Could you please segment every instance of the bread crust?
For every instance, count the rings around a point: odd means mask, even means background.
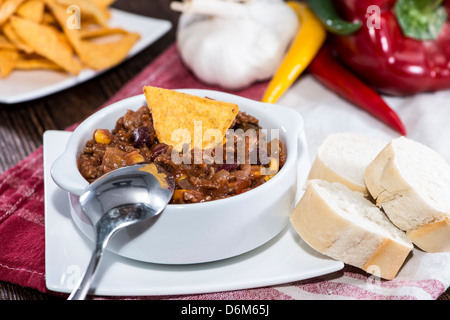
[[[390,280],[394,279],[409,254],[411,249],[404,246],[386,237],[362,268],[365,271],[373,274],[385,279]]]
[[[407,235],[413,242],[416,245],[421,249],[427,252],[433,252],[433,253],[450,251],[450,218],[447,218],[444,220],[430,223],[416,229],[407,231]]]
[[[304,195],[290,216],[290,221],[296,231],[309,246],[323,254],[344,262],[386,279],[393,279],[402,265],[412,248],[372,232],[354,223],[336,212],[322,197],[309,181]]]
[[[379,207],[383,208],[390,220],[400,229],[406,231],[408,236],[416,246],[427,252],[439,252],[450,251],[450,236],[449,215],[436,209],[420,195],[413,186],[409,184],[402,175],[401,171],[396,162],[396,151],[392,141],[378,154],[378,155],[366,169],[364,178],[367,188]]]

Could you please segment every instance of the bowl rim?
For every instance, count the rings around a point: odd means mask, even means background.
[[[126,110],[137,106],[130,107],[131,101],[140,100],[146,104],[145,94],[139,94],[134,96],[119,100],[98,110],[81,122],[72,133],[62,154],[58,159],[66,158],[68,160],[75,161],[76,170],[70,169],[85,181],[78,169],[76,162],[79,146],[82,136],[86,134],[86,128],[93,123],[98,123],[101,118],[106,117],[113,111]],[[290,117],[295,118],[295,121],[298,126],[295,133],[291,136],[286,133],[287,129],[283,127],[277,128],[283,131],[286,142],[292,140],[291,145],[295,142],[304,130],[304,121],[302,117],[299,113],[292,109],[282,105],[266,103],[240,96],[215,90],[199,89],[174,89],[174,90],[199,96],[207,96],[207,94],[220,96],[224,98],[230,98],[223,101],[231,100],[239,105],[251,104],[264,106],[269,109],[276,108],[280,111],[289,113]],[[194,209],[199,206],[206,209],[210,207],[231,202],[241,201],[248,202],[246,199],[253,196],[258,190],[262,191],[279,182],[287,173],[289,167],[295,165],[297,161],[299,150],[295,148],[296,154],[290,153],[287,146],[287,156],[286,163],[277,174],[267,182],[257,187],[240,194],[221,199],[197,203],[179,204],[171,204],[167,205],[173,210],[178,210],[185,209],[187,206]],[[72,194],[71,190],[67,190],[58,178],[63,178],[58,175],[59,171],[55,170],[54,165],[58,160],[56,160],[51,169],[51,175],[56,184],[66,191]],[[74,159],[71,159],[73,154],[75,154]],[[69,179],[66,174],[64,179]]]

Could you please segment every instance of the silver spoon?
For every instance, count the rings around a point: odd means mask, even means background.
[[[90,184],[80,198],[80,203],[83,210],[90,219],[95,228],[96,238],[95,248],[85,274],[80,280],[77,287],[73,291],[67,300],[83,300],[87,294],[104,251],[110,239],[118,230],[159,215],[165,208],[172,197],[174,189],[174,178],[158,165],[152,164],[143,164],[120,168],[107,174]]]

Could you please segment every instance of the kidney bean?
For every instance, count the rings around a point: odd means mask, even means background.
[[[150,128],[144,126],[133,130],[133,145],[135,148],[139,148],[141,146],[149,146],[151,143],[153,139],[152,138],[152,133],[150,129]]]

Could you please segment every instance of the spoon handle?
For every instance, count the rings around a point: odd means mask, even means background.
[[[103,251],[102,247],[98,246],[93,253],[90,261],[85,273],[79,282],[76,288],[72,292],[68,299],[69,300],[84,300],[89,290],[91,283],[93,279],[93,276],[99,264]]]

